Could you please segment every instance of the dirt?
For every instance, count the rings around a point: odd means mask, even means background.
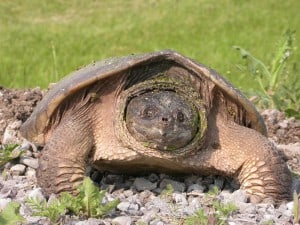
[[[0,145],[2,144],[3,136],[6,127],[11,123],[17,120],[23,122],[29,117],[37,103],[42,99],[43,93],[39,88],[32,89],[20,90],[7,89],[0,86]]]

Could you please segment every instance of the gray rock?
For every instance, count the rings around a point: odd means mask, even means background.
[[[25,176],[30,180],[35,180],[36,178],[36,170],[32,168],[28,167],[26,169]]]
[[[192,185],[188,186],[187,192],[189,193],[191,192],[204,193],[202,192],[206,189],[205,188],[203,185],[197,184],[190,184]]]
[[[284,150],[285,154],[291,158],[294,157],[298,158],[300,155],[300,142],[296,142],[296,143],[287,144],[285,145],[283,144],[277,145],[278,148]]]
[[[201,207],[202,204],[200,198],[198,197],[191,197],[191,195],[188,199],[188,203],[192,211],[193,212]]]
[[[11,123],[9,123],[4,132],[2,142],[4,145],[9,144],[20,144],[20,140],[18,138],[18,130],[20,127],[22,123],[22,121],[15,121]]]
[[[136,178],[133,184],[134,186],[138,191],[151,190],[155,189],[157,187],[157,183],[153,183],[148,180],[144,178]]]
[[[185,206],[188,205],[188,200],[187,202],[186,196],[185,194],[177,193],[173,193],[172,196],[173,200],[176,204]]]
[[[76,222],[75,225],[99,225],[108,224],[103,221],[104,220],[93,218],[88,218],[87,220],[83,221]]]
[[[289,121],[288,120],[284,120],[278,123],[279,127],[283,129],[287,129],[289,125]]]
[[[131,225],[132,221],[131,217],[127,216],[120,216],[118,217],[117,217],[112,220],[112,224],[115,225]]]
[[[159,209],[157,208],[153,208],[151,209],[145,209],[143,210],[144,214],[141,218],[141,219],[137,221],[138,224],[138,222],[142,223],[146,223],[147,224],[156,217],[158,212],[159,212]]]
[[[155,183],[153,182],[157,182],[159,180],[159,176],[157,174],[151,173],[148,178],[149,181]]]
[[[20,160],[19,162],[34,169],[37,169],[38,167],[38,159],[26,156],[20,156]]]
[[[255,215],[257,210],[256,209],[256,205],[251,203],[245,203],[241,202],[235,205],[239,208],[240,215],[241,214],[248,214]]]
[[[237,206],[237,207],[241,206],[239,205],[245,203],[248,201],[248,197],[245,191],[240,189],[235,191],[232,193],[227,192],[229,191],[222,191],[220,194],[221,199],[225,204],[231,202]]]
[[[19,175],[17,176],[24,175],[26,167],[25,165],[21,164],[17,164],[15,165],[10,168],[10,172],[14,175]]]
[[[169,179],[163,179],[160,183],[159,187],[162,189],[165,189],[166,188],[168,184],[172,185],[172,188],[173,186],[174,191],[180,192],[184,192],[186,187],[185,188],[185,184],[184,183]]]
[[[130,202],[127,202],[123,201],[125,202],[120,202],[117,206],[117,208],[121,211],[127,211],[128,210],[130,206]]]
[[[198,177],[193,175],[192,176],[188,176],[184,181],[185,185],[189,187],[190,186],[194,184],[196,184]]]
[[[158,219],[152,221],[148,224],[151,225],[164,225],[166,224]]]
[[[286,204],[286,209],[287,210],[283,211],[283,215],[287,217],[291,217],[293,215],[293,211],[294,205],[293,201],[292,201]]]

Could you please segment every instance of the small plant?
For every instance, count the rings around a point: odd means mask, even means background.
[[[24,218],[19,214],[20,204],[16,202],[10,202],[0,213],[0,224],[3,225],[14,225],[18,223],[24,223],[26,222]]]
[[[200,209],[194,214],[186,218],[185,222],[183,223],[186,225],[196,224],[197,225],[205,225],[209,224],[214,225],[216,224],[221,225],[227,224],[227,220],[230,215],[235,211],[238,209],[234,204],[230,202],[225,204],[219,201],[217,197],[220,191],[219,190],[217,186],[214,186],[211,191],[206,194],[205,197],[205,205],[209,205],[208,210]]]
[[[174,189],[172,185],[173,184],[167,184],[165,188],[161,193],[160,196],[164,199],[171,199],[172,197],[173,192],[174,194]]]
[[[186,225],[207,225],[208,223],[208,217],[204,210],[203,209],[199,209],[195,214],[188,217],[186,219],[184,223]]]
[[[234,204],[230,202],[226,204],[224,204],[217,200],[214,200],[213,205],[214,210],[215,208],[215,213],[214,213],[216,220],[216,222],[217,220],[219,225],[223,225],[226,224],[226,221],[228,217],[232,214],[232,212],[236,211],[238,208]]]
[[[46,200],[42,200],[34,198],[29,198],[26,200],[26,204],[33,210],[33,216],[40,216],[49,218],[51,222],[56,223],[60,217],[60,216],[65,214],[67,210],[66,206],[62,204],[60,200],[56,199],[55,199],[49,204],[47,204]]]
[[[293,196],[293,203],[294,203],[293,207],[294,221],[293,219],[294,224],[296,224],[300,222],[299,213],[300,215],[299,202],[299,196],[296,191],[294,191]]]
[[[0,149],[0,167],[2,167],[8,162],[14,159],[19,157],[24,151],[17,149],[18,145],[14,144],[8,144],[10,145],[5,145],[3,149]]]
[[[240,52],[242,59],[246,60],[247,72],[259,83],[259,90],[257,90],[253,93],[257,99],[254,99],[260,108],[275,108],[286,113],[289,116],[293,116],[300,120],[300,88],[299,81],[295,75],[295,80],[290,80],[293,78],[289,74],[286,68],[287,67],[287,63],[292,54],[295,49],[293,46],[294,38],[294,32],[288,30],[285,34],[283,39],[279,43],[278,47],[270,66],[268,66],[262,61],[258,59],[249,52],[238,46],[233,47]]]
[[[49,203],[46,202],[46,200],[40,201],[37,199],[33,199],[31,198],[27,199],[27,204],[31,207],[33,211],[33,215],[38,216],[44,216],[49,218],[51,222],[56,223],[62,215],[64,215],[68,212],[72,213],[76,215],[90,217],[99,218],[101,217],[113,209],[119,204],[119,200],[115,200],[107,203],[103,206],[102,202],[105,195],[106,191],[99,191],[98,188],[94,185],[92,180],[88,177],[86,177],[83,182],[78,188],[79,192],[77,196],[73,196],[67,192],[61,193],[60,198],[54,200]]]

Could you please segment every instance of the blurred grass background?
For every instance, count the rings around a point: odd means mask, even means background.
[[[271,0],[267,1],[257,0],[248,1],[238,0],[224,0],[220,1],[204,0],[127,0],[87,0],[83,1],[77,0],[0,0],[0,85],[17,88],[40,86],[45,89],[50,82],[56,82],[62,77],[79,67],[108,57],[126,55],[134,53],[149,52],[164,49],[173,49],[206,65],[216,70],[227,78],[238,87],[245,90],[257,87],[255,82],[249,76],[238,70],[236,65],[242,62],[240,55],[232,46],[237,45],[249,50],[261,60],[270,61],[276,49],[276,43],[287,29],[295,30],[300,32],[300,1],[296,0],[283,1]],[[299,76],[299,68],[300,54],[297,50],[292,58],[288,68],[292,76]],[[299,46],[299,37],[294,45]]]

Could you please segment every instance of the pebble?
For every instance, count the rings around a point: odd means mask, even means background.
[[[17,164],[15,165],[10,168],[10,173],[11,171],[12,175],[18,175],[16,176],[24,175],[26,168],[26,166],[22,164]]]
[[[19,162],[34,169],[37,169],[38,167],[38,159],[32,157],[24,156],[20,156],[20,158]]]
[[[173,200],[176,204],[184,206],[188,205],[187,199],[186,198],[186,194],[177,193],[173,193],[172,196]]]
[[[87,220],[83,221],[76,222],[75,225],[104,225],[109,224],[111,223],[106,223],[102,220],[94,218],[88,218]]]
[[[18,135],[18,130],[20,127],[22,123],[23,122],[18,120],[11,123],[9,123],[4,132],[2,142],[4,145],[11,144],[20,144],[17,137]]]
[[[169,179],[163,179],[160,183],[159,187],[162,189],[165,189],[169,183],[172,187],[173,187],[174,191],[180,192],[184,192],[185,190],[185,185],[184,183]]]
[[[117,206],[117,208],[121,211],[127,211],[128,210],[130,206],[130,202],[120,202]]]
[[[131,225],[132,221],[131,217],[127,216],[120,216],[118,217],[117,217],[112,220],[112,224],[117,225]]]
[[[25,175],[29,180],[33,180],[36,179],[36,170],[32,168],[28,167],[27,168],[25,174]]]
[[[190,184],[192,185],[188,186],[187,192],[190,193],[190,192],[197,193],[203,193],[205,189],[206,188],[202,185],[196,184]]]
[[[155,189],[157,187],[157,183],[153,183],[150,181],[144,178],[136,178],[133,184],[134,186],[138,191],[151,190]]]

